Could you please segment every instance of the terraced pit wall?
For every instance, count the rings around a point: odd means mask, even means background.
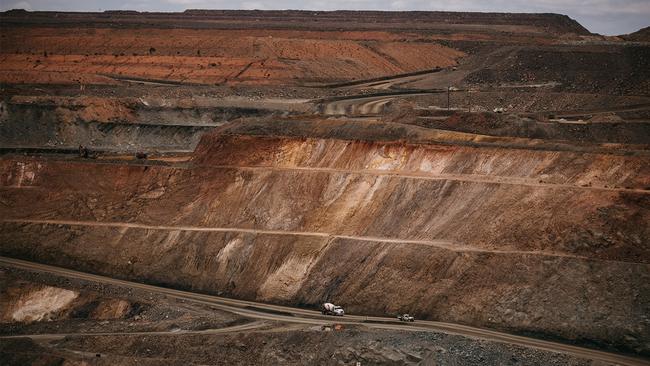
[[[9,155],[2,158],[0,253],[112,276],[246,299],[312,307],[329,300],[344,306],[349,313],[385,315],[408,312],[424,318],[503,329],[648,354],[649,272],[648,223],[650,216],[648,157],[609,154],[470,147],[327,139],[212,134],[204,137],[190,165],[170,166],[47,160]]]

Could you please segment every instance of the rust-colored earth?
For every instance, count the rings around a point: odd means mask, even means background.
[[[3,30],[3,53],[0,59],[0,82],[51,83],[116,84],[114,77],[150,79],[205,84],[241,83],[285,85],[363,79],[454,65],[464,53],[416,35],[403,37],[383,32],[314,32],[288,31],[256,32],[224,30],[157,29],[154,34],[139,35],[131,29],[107,29],[93,30],[74,28],[39,28],[35,29],[12,28]]]
[[[0,258],[0,321],[3,325],[0,355],[16,364],[95,362],[102,364],[233,364],[447,364],[642,364],[650,352],[650,48],[640,33],[618,37],[593,35],[569,17],[552,14],[200,11],[180,13],[58,13],[9,11],[0,14],[0,255],[35,262],[32,266]],[[368,317],[391,317],[407,312],[423,320],[480,328],[479,335],[432,333],[428,322],[418,329]],[[235,299],[256,301],[236,310],[201,298],[151,297],[142,283]],[[331,324],[306,311],[326,302],[342,305],[353,323]],[[93,282],[82,275],[46,275],[46,264],[140,283]],[[610,352],[604,356],[541,344],[540,338]],[[495,338],[489,329],[529,337],[530,343],[511,344]],[[219,356],[193,351],[218,348]],[[9,338],[22,333],[32,340]]]

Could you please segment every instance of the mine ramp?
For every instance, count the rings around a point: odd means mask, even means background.
[[[426,75],[439,72],[444,69],[438,67],[433,69],[423,70],[399,74],[390,75],[367,79],[336,83],[327,84],[320,87],[327,88],[338,88],[351,86],[355,86],[363,84],[388,81],[395,79],[400,79],[406,77],[415,76]]]
[[[0,256],[0,265],[32,271],[36,271],[81,280],[89,281],[102,284],[108,284],[143,290],[165,295],[174,298],[209,305],[215,308],[256,319],[282,321],[289,323],[297,323],[319,325],[331,325],[333,317],[329,316],[323,316],[317,311],[227,298],[179,290],[122,280],[53,266]],[[431,321],[422,321],[412,324],[397,323],[394,318],[354,315],[347,315],[343,318],[337,318],[335,323],[344,324],[355,324],[378,329],[439,332],[483,339],[566,354],[619,365],[632,366],[650,365],[649,360],[570,345],[457,324]]]

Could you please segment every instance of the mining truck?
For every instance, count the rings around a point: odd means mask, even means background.
[[[324,303],[321,310],[322,314],[327,315],[342,316],[344,315],[344,311],[342,307],[340,306],[335,305],[331,303]]]

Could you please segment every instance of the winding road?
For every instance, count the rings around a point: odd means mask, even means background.
[[[376,116],[381,115],[386,105],[393,100],[400,98],[438,94],[444,92],[439,89],[434,91],[419,91],[415,92],[411,91],[378,94],[372,95],[358,95],[321,101],[320,106],[321,112],[325,115],[350,116]]]
[[[339,319],[322,315],[317,311],[220,297],[166,288],[122,280],[36,263],[0,256],[0,265],[52,274],[60,276],[148,291],[187,301],[204,304],[245,317],[263,321],[266,320],[315,325],[346,324],[362,325],[369,328],[408,331],[439,332],[533,348],[571,355],[577,357],[626,366],[650,365],[647,360],[590,349],[548,341],[456,324],[432,321],[418,321],[414,323],[400,323],[393,318],[356,315],[347,315]],[[259,326],[261,322],[253,322],[245,325],[221,329],[219,333],[249,331]],[[37,337],[40,335],[24,335],[21,337]],[[75,334],[79,336],[87,336],[92,334]],[[107,333],[107,335],[116,335],[120,333]],[[127,335],[133,333],[121,333]]]

